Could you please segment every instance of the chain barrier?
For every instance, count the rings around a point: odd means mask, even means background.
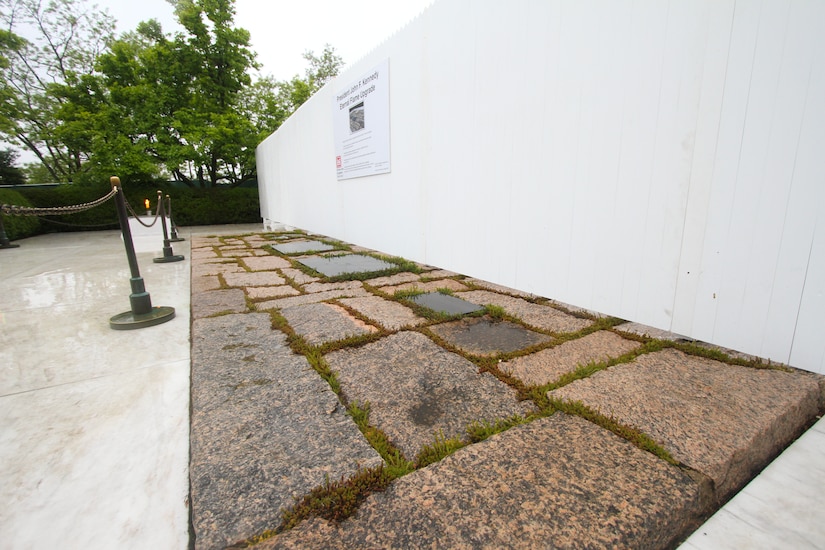
[[[77,213],[89,210],[106,202],[116,195],[117,191],[115,187],[108,194],[96,200],[91,202],[68,206],[42,208],[18,206],[19,205],[0,204],[0,213],[16,216],[32,216],[55,215],[61,215]]]
[[[138,214],[134,210],[130,204],[126,201],[124,201],[127,209],[134,217],[140,224],[147,228],[153,227],[157,222],[159,217],[160,211],[160,205],[156,210],[154,218],[152,222],[148,224],[143,222]]]

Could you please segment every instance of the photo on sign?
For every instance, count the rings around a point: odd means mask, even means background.
[[[365,128],[365,115],[364,102],[361,102],[349,109],[349,117],[350,133],[354,133]]]

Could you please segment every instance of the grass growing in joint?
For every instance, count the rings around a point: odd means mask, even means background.
[[[393,479],[407,474],[415,469],[415,464],[407,460],[400,451],[389,440],[385,433],[369,423],[370,406],[368,401],[362,405],[357,402],[351,402],[348,407],[348,413],[353,419],[359,429],[370,444],[385,461],[387,472]]]
[[[503,307],[492,304],[487,304],[485,307],[485,312],[492,320],[497,321],[501,321],[507,319],[507,314]]]
[[[331,389],[336,395],[340,395],[340,382],[338,381],[336,373],[332,371],[319,349],[315,348],[310,348],[305,354],[306,359],[316,372],[329,384]]]
[[[492,423],[486,420],[479,422],[474,422],[467,427],[467,432],[472,443],[482,442],[491,436],[507,430],[515,426],[528,423],[535,418],[525,418],[519,415],[508,418],[496,420]]]
[[[436,434],[434,442],[421,448],[416,458],[415,463],[415,468],[422,468],[439,461],[444,458],[452,454],[459,449],[469,444],[457,438],[446,438],[442,432]]]
[[[305,519],[312,517],[320,517],[335,522],[340,522],[353,514],[357,509],[360,503],[372,493],[384,490],[394,478],[384,467],[380,466],[376,468],[359,470],[356,474],[347,479],[342,478],[338,481],[331,481],[327,479],[324,484],[314,489],[300,500],[295,506],[283,512],[283,522],[278,532],[291,529]]]
[[[564,401],[553,398],[548,398],[549,405],[555,410],[583,418],[618,435],[643,450],[649,452],[675,466],[680,466],[680,463],[673,458],[670,453],[651,438],[636,428],[624,425],[614,418],[605,415],[590,408],[579,401]]]

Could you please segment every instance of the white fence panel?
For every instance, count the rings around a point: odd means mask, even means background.
[[[263,216],[384,251],[812,370],[824,371],[825,214],[825,3],[817,0],[767,0],[761,3],[730,0],[609,1],[521,0],[505,3],[488,0],[437,0],[434,5],[323,89],[258,148]],[[331,108],[335,91],[385,59],[390,63],[391,173],[337,182],[335,174]]]

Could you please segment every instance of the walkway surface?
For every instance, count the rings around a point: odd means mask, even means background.
[[[173,245],[185,261],[154,265],[158,251],[137,254],[153,304],[175,306],[178,317],[163,325],[132,331],[110,331],[108,318],[128,308],[128,268],[117,232],[52,235],[23,240],[19,249],[0,251],[0,464],[0,538],[3,548],[187,548],[192,528],[195,548],[221,548],[243,541],[261,548],[465,547],[673,547],[698,528],[684,548],[823,548],[824,427],[820,421],[736,496],[737,491],[818,418],[823,406],[823,377],[791,369],[760,369],[732,352],[728,357],[655,331],[453,273],[384,256],[322,236],[295,232],[263,233],[259,226],[181,229],[187,241]],[[332,494],[337,486],[345,504],[365,495],[353,517],[336,522],[298,512]],[[280,533],[286,509],[298,525]],[[701,523],[733,494],[734,498],[707,523]],[[339,501],[328,515],[333,518],[344,506]],[[191,357],[189,350],[191,268]],[[363,268],[373,274],[345,275]],[[366,486],[384,489],[367,495]]]

